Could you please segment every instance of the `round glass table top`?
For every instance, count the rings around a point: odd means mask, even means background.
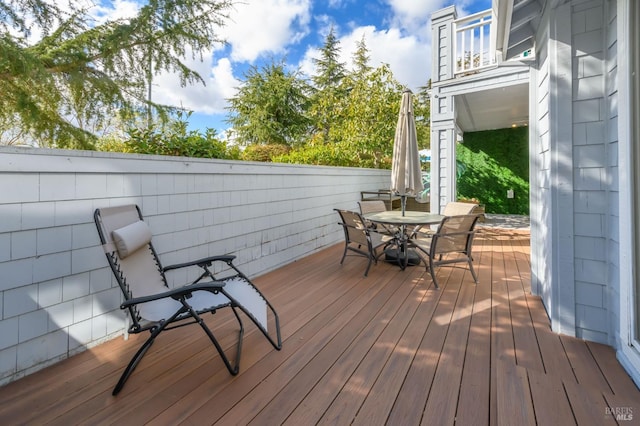
[[[404,216],[400,210],[393,210],[363,215],[365,218],[373,222],[398,225],[422,225],[437,224],[441,222],[444,216],[439,214],[417,211],[405,211]]]

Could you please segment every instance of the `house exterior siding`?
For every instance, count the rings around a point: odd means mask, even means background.
[[[530,110],[538,125],[530,127],[530,193],[531,203],[530,212],[531,216],[532,282],[532,291],[542,297],[547,308],[552,305],[553,296],[551,285],[551,241],[548,237],[551,229],[541,226],[542,222],[548,224],[551,216],[551,179],[550,124],[549,111],[550,101],[548,43],[538,43],[539,48],[536,53],[538,60],[537,66],[531,68],[530,99]],[[548,34],[544,34],[538,37],[544,40],[548,39]]]
[[[626,127],[634,120],[629,117],[629,95],[621,96],[621,84],[628,86],[628,58],[620,56],[620,37],[630,37],[628,28],[633,22],[621,22],[620,10],[628,21],[629,2],[611,0],[573,0],[546,8],[536,36],[537,60],[531,75],[531,126],[530,130],[532,203],[532,290],[541,296],[549,314],[553,329],[562,333],[615,346],[620,359],[636,382],[640,384],[640,356],[630,328],[637,319],[630,308],[633,298],[634,266],[629,261],[637,247],[633,247],[633,213],[627,212],[632,203],[634,187],[628,184],[636,167],[630,157],[632,140]],[[623,55],[629,55],[627,40],[623,39]],[[571,193],[570,201],[563,194],[563,187]],[[624,107],[623,120],[619,111]],[[625,66],[620,68],[621,58]]]
[[[607,237],[611,229],[608,218],[617,211],[617,205],[610,205],[607,199],[612,181],[607,177],[616,175],[609,165],[609,151],[604,131],[609,116],[607,97],[605,93],[606,74],[605,69],[606,59],[605,39],[606,33],[605,2],[599,1],[575,2],[571,6],[572,62],[573,141],[574,163],[574,208],[575,240],[574,251],[576,304],[576,336],[590,340],[609,343],[608,308],[606,301],[609,268],[606,256],[600,256],[607,246]]]
[[[620,177],[619,159],[620,151],[619,147],[618,94],[619,89],[618,72],[618,32],[617,1],[610,1],[606,6],[605,49],[606,55],[605,70],[605,95],[607,99],[607,125],[603,128],[604,138],[608,153],[608,165],[612,176]],[[620,273],[621,264],[620,253],[621,248],[620,239],[620,192],[619,177],[611,182],[607,199],[603,200],[605,205],[616,206],[608,212],[608,222],[607,246],[600,254],[600,259],[608,259],[608,280],[611,284],[606,295],[606,302],[610,308],[608,322],[611,335],[610,344],[616,346],[616,341],[621,332],[620,325],[620,300],[621,296],[620,289],[621,278]]]
[[[537,34],[537,62],[532,73],[532,96],[536,99],[531,112],[536,121],[531,125],[530,138],[532,145],[532,188],[532,217],[532,245],[537,259],[532,263],[535,280],[533,288],[543,299],[555,331],[607,344],[612,344],[609,297],[611,275],[616,270],[615,239],[617,204],[612,202],[617,172],[611,156],[615,151],[615,141],[611,141],[611,121],[616,119],[611,95],[616,91],[615,80],[611,82],[611,74],[615,68],[615,56],[611,57],[610,48],[616,33],[608,28],[616,23],[604,18],[609,2],[597,0],[567,2],[553,9],[547,9]]]
[[[551,319],[554,331],[572,335],[576,334],[574,229],[575,225],[574,206],[574,181],[575,155],[572,138],[572,123],[576,114],[573,108],[572,85],[572,62],[565,59],[571,57],[571,26],[566,23],[571,21],[571,10],[567,4],[551,12],[548,8],[541,18],[542,22],[536,37],[536,63],[532,68],[533,103],[530,118],[535,117],[537,121],[531,124],[530,140],[534,146],[531,169],[535,175],[534,188],[531,192],[532,202],[532,244],[537,258],[533,265],[532,275],[535,279],[534,292],[538,291],[543,300]]]
[[[632,129],[637,121],[637,111],[631,112],[634,97],[631,69],[639,54],[632,41],[640,6],[631,0],[539,0],[543,14],[532,18],[535,23],[535,62],[530,66],[529,99],[531,248],[532,292],[541,296],[550,318],[553,331],[611,345],[617,350],[618,356],[636,382],[640,385],[640,354],[638,338],[638,266],[633,262],[637,257],[637,207],[638,190],[634,185],[634,176],[638,168]],[[436,83],[435,88],[441,93],[463,96],[474,91],[467,76],[446,83],[446,92]],[[439,182],[439,190],[455,185],[447,176]],[[512,65],[497,68],[506,75]],[[504,25],[510,19],[498,17]]]
[[[610,127],[615,125],[615,133],[611,133],[610,141],[617,140],[617,168],[619,172],[617,182],[618,221],[619,231],[617,237],[619,247],[617,268],[613,271],[618,279],[610,294],[612,310],[611,321],[615,321],[614,345],[618,358],[640,387],[640,275],[638,271],[640,266],[640,225],[639,215],[640,207],[640,178],[638,172],[640,161],[640,150],[638,146],[638,135],[640,135],[640,48],[640,31],[637,25],[640,20],[640,6],[637,2],[629,0],[610,1],[610,20],[612,27],[615,20],[618,35],[615,44],[615,79],[617,83],[615,99],[616,113]],[[614,44],[610,43],[610,49],[613,50]],[[614,71],[613,67],[607,69]]]

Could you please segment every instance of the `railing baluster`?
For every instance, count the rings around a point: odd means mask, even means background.
[[[475,49],[476,45],[475,41],[476,39],[475,34],[477,29],[480,33],[482,31],[482,27],[477,27],[479,28],[474,28],[470,33],[470,64],[471,68],[475,68],[475,57],[476,51]],[[483,46],[479,45],[479,51],[481,51]]]
[[[483,66],[485,64],[484,61],[484,39],[485,27],[483,26],[484,27],[480,27],[480,47],[479,66]]]
[[[490,66],[495,63],[495,47],[491,35],[493,32],[493,18],[491,9],[457,20],[453,22],[454,39],[454,46],[451,46],[451,50],[454,55],[455,61],[454,69],[456,74],[476,71],[482,68]],[[487,44],[485,34],[489,35],[489,41]]]

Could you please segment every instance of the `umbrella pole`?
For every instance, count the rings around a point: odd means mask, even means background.
[[[401,195],[401,212],[402,216],[405,216],[406,204],[406,195]]]

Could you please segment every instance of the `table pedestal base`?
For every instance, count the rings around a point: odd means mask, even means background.
[[[421,264],[421,259],[417,253],[413,250],[408,250],[406,253],[396,248],[391,249],[385,249],[385,261],[392,263],[404,265],[405,260],[405,256],[407,256],[406,263],[407,266],[413,266]]]

